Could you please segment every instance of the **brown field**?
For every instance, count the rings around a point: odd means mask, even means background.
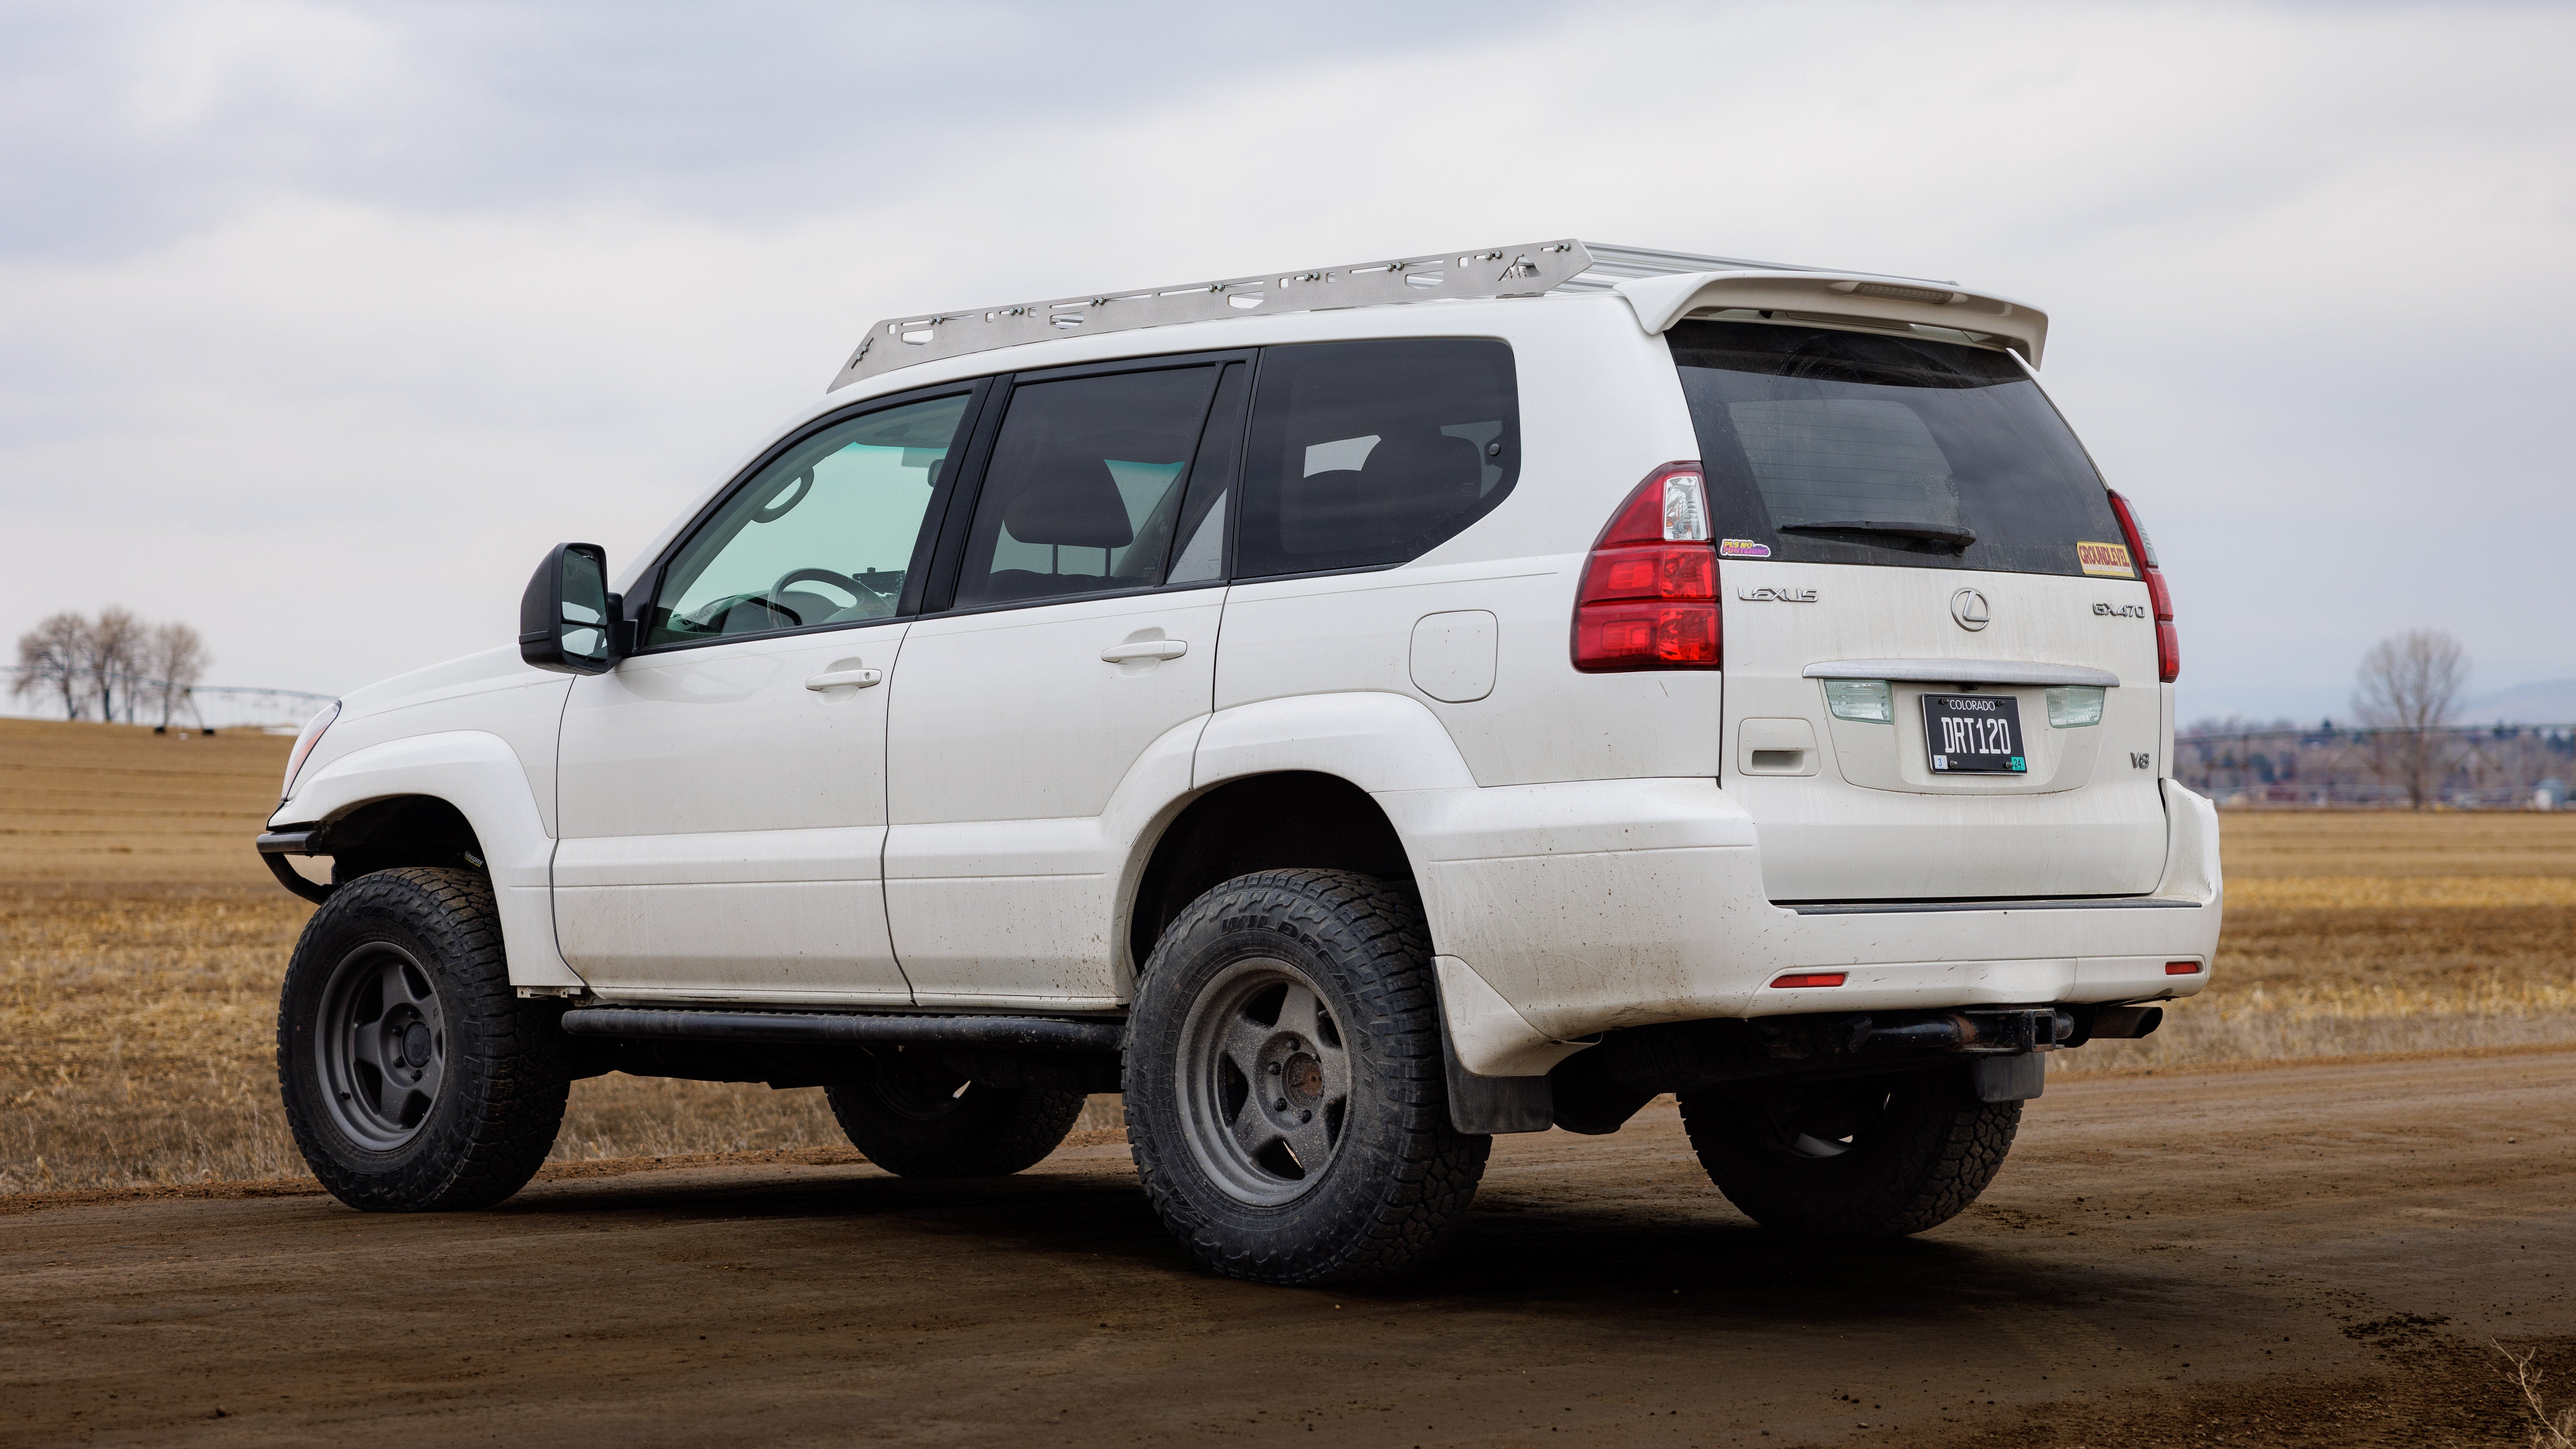
[[[271,1061],[275,979],[310,907],[279,889],[247,846],[276,793],[290,739],[272,735],[155,736],[145,728],[0,720],[0,1193],[303,1177],[276,1106]],[[2576,815],[2259,812],[2224,817],[2230,917],[2214,985],[2145,1042],[2102,1044],[2054,1059],[2060,1071],[2151,1070],[2175,1065],[2576,1042]],[[556,1162],[756,1151],[846,1158],[847,1148],[816,1093],[611,1076],[577,1084]],[[1115,1123],[1114,1101],[1101,1102],[1095,1124]]]
[[[312,906],[279,888],[249,846],[276,799],[291,738],[270,735],[156,736],[147,728],[0,719],[0,1193],[306,1177],[277,1104],[272,1051],[277,977]],[[816,1092],[613,1076],[576,1083],[556,1161],[772,1150],[855,1158]]]

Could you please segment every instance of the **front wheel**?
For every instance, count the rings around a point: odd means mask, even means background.
[[[2017,1132],[2021,1102],[1981,1102],[1963,1069],[1943,1069],[1902,1076],[1684,1090],[1679,1099],[1690,1142],[1715,1185],[1736,1206],[1766,1228],[1808,1236],[1891,1237],[1919,1233],[1950,1219],[1973,1202],[1998,1172]]]
[[[491,885],[482,876],[461,870],[414,867],[374,872],[337,887],[309,921],[291,958],[281,993],[276,1057],[286,1113],[302,1156],[325,1188],[349,1206],[374,1212],[483,1208],[507,1198],[530,1179],[551,1150],[567,1101],[570,1078],[552,1004],[518,1000],[510,985]]]
[[[1421,912],[1409,893],[1369,877],[1341,871],[1287,870],[1237,877],[1200,896],[1166,929],[1139,982],[1123,1069],[1129,1138],[1146,1191],[1168,1230],[1217,1273],[1283,1285],[1351,1282],[1395,1275],[1438,1247],[1472,1201],[1492,1139],[1455,1132],[1448,1115],[1437,1003]]]

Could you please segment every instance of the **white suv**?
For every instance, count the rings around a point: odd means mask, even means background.
[[[2215,814],[2169,777],[2177,640],[2153,551],[2034,380],[2046,318],[1954,284],[1558,242],[924,317],[876,325],[826,392],[613,578],[596,546],[560,546],[528,588],[519,642],[353,693],[305,730],[262,848],[286,885],[322,902],[285,974],[278,1055],[287,1109],[312,1170],[351,1206],[405,1211],[493,1204],[524,1184],[551,1146],[572,1078],[610,1071],[823,1087],[855,1146],[893,1173],[1008,1174],[1052,1151],[1091,1092],[1120,1091],[1141,1179],[1168,1227],[1217,1272],[1282,1283],[1391,1273],[1438,1244],[1470,1203],[1494,1132],[1611,1132],[1659,1092],[1677,1092],[1692,1144],[1720,1191],[1765,1226],[1805,1234],[1910,1234],[1958,1213],[1996,1173],[2049,1051],[2153,1030],[2160,1002],[2203,987],[2221,923]],[[295,854],[331,857],[327,888],[285,864]]]

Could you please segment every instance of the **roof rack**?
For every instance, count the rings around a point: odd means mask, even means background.
[[[1273,313],[1464,298],[1535,296],[1552,291],[1598,292],[1634,279],[1705,272],[1814,273],[1863,278],[1878,275],[1566,239],[1018,304],[1000,307],[885,319],[871,327],[827,388],[827,393],[865,378],[921,363],[1065,336]]]

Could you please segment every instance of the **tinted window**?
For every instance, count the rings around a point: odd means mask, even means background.
[[[969,399],[960,394],[893,408],[830,426],[797,443],[759,471],[681,550],[667,571],[647,621],[646,646],[892,617],[934,487],[939,482]]]
[[[2072,433],[2027,374],[2006,354],[1960,343],[1753,322],[1683,321],[1667,334],[1698,435],[1722,555],[2079,574],[2078,542],[2117,544],[2121,537],[2101,481]]]
[[[1518,459],[1516,389],[1510,348],[1499,341],[1438,339],[1321,344],[1267,349],[1262,357],[1244,485],[1236,573],[1240,577],[1388,565],[1408,561],[1465,529],[1504,499],[1516,478]]]
[[[988,606],[1159,584],[1219,369],[1208,365],[1030,383],[1013,388],[969,531],[955,603],[961,607]]]

